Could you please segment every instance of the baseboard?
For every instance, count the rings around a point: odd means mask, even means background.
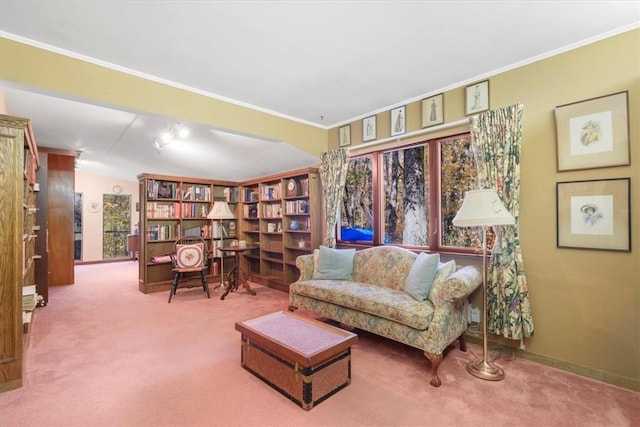
[[[629,378],[603,371],[578,365],[565,361],[559,360],[542,355],[525,351],[515,347],[507,346],[498,342],[490,341],[492,348],[497,347],[503,352],[508,352],[519,358],[548,366],[599,381],[634,391],[640,391],[640,381],[635,379]],[[469,332],[464,335],[468,342],[480,345],[482,346],[482,337],[473,332]]]

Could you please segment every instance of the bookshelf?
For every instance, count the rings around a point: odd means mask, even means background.
[[[0,236],[0,245],[3,255],[0,260],[0,392],[21,387],[24,351],[32,314],[39,300],[35,284],[35,265],[40,258],[35,249],[35,243],[41,231],[35,221],[37,211],[36,196],[39,186],[36,180],[36,172],[40,166],[37,148],[30,120],[0,114],[0,171],[0,185],[4,190],[0,208],[0,215],[3,225],[3,232]]]
[[[216,200],[226,200],[231,210],[237,215],[239,194],[237,184],[233,182],[148,174],[138,175],[140,193],[139,214],[140,245],[139,258],[139,290],[144,293],[169,290],[173,276],[171,263],[157,261],[166,260],[166,255],[172,252],[175,240],[184,235],[202,236],[207,243],[211,258],[208,281],[213,284],[220,279],[218,273],[221,260],[225,262],[225,272],[230,270],[232,256],[223,256],[215,249],[222,245],[229,245],[232,240],[237,239],[237,223],[236,219],[219,222],[205,218]]]
[[[266,177],[243,183],[240,188],[241,198],[240,239],[246,241],[248,245],[258,245],[257,249],[243,253],[241,257],[241,266],[249,275],[251,281],[288,292],[288,285],[298,279],[299,272],[294,262],[299,255],[311,253],[321,242],[322,225],[320,179],[317,168],[309,168]]]

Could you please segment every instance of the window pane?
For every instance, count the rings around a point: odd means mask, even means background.
[[[477,188],[477,174],[469,134],[441,141],[440,149],[441,155],[441,216],[442,220],[441,227],[441,246],[468,248],[482,248],[481,234],[476,227],[456,227],[451,223],[463,201],[465,192]]]
[[[428,150],[426,145],[384,153],[382,174],[384,197],[384,244],[398,244],[418,246],[428,246],[428,211],[427,207],[428,199]]]
[[[346,241],[356,241],[373,242],[373,194],[372,171],[372,156],[364,156],[352,158],[349,163],[345,186],[345,191],[340,211],[341,219],[341,223],[339,240]]]
[[[127,248],[127,237],[130,231],[130,195],[115,195],[103,194],[103,259],[127,257],[129,254]]]

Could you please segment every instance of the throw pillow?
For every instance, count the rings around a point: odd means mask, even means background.
[[[456,271],[456,265],[455,260],[451,260],[445,263],[439,263],[437,272],[434,278],[428,295],[428,299],[433,302],[432,293],[440,288],[442,284],[448,277],[450,275]]]
[[[355,249],[335,249],[323,246],[320,246],[318,254],[318,258],[317,267],[314,273],[313,279],[349,280],[352,280],[353,261],[355,254]]]
[[[188,245],[177,245],[176,250],[176,266],[179,268],[192,268],[199,267],[203,266],[204,261],[203,250],[203,245],[200,243],[196,244]]]
[[[420,253],[415,260],[407,277],[405,282],[404,291],[417,300],[422,301],[426,300],[433,280],[436,274],[440,257],[438,253],[432,254]]]

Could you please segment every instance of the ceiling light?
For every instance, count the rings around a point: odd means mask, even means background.
[[[162,133],[160,137],[156,137],[153,141],[153,148],[156,153],[159,154],[170,144],[174,141],[178,139],[185,139],[189,134],[189,130],[184,126],[182,124],[176,123],[167,130]]]

